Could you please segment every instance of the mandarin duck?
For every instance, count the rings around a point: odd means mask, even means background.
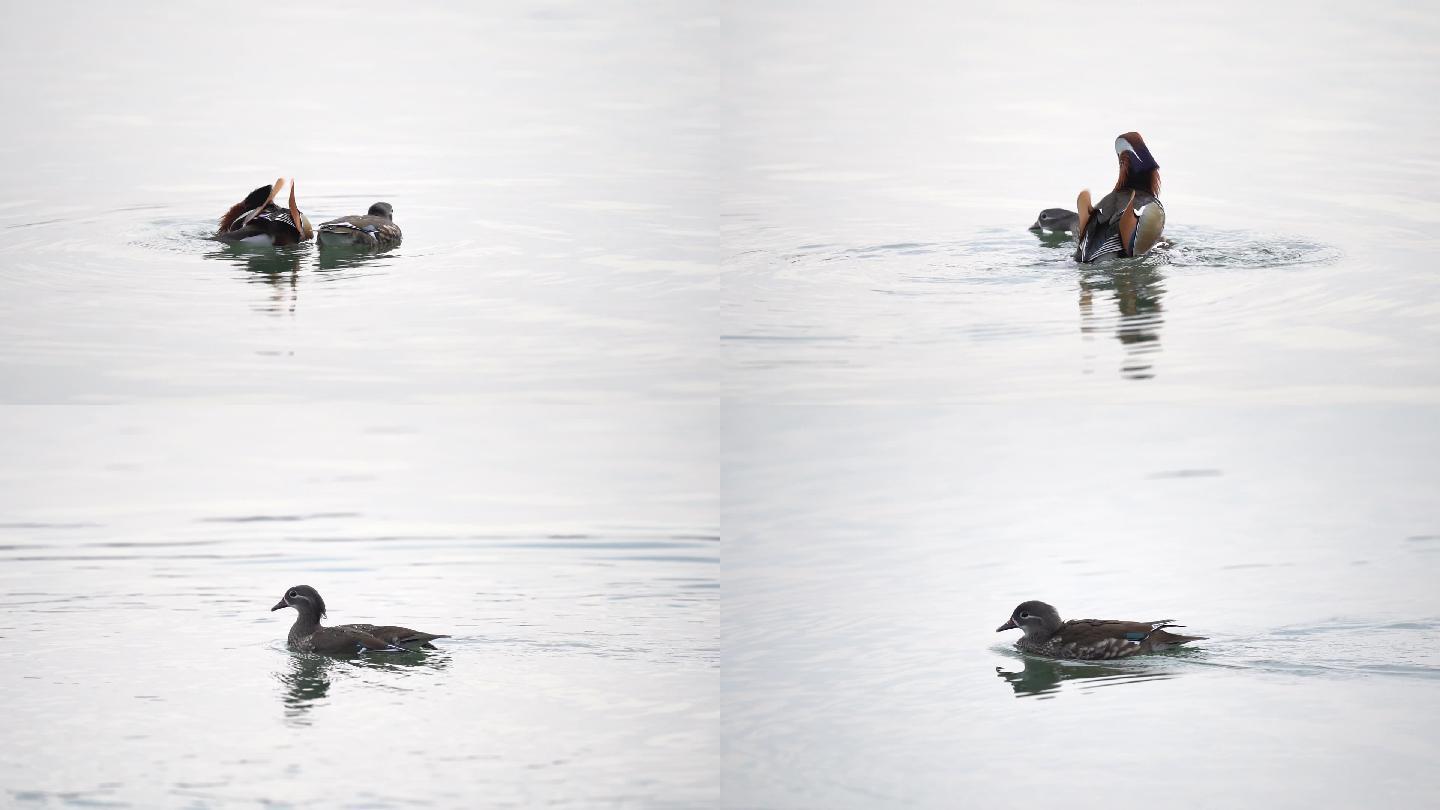
[[[1036,220],[1028,229],[1033,232],[1076,232],[1078,219],[1077,213],[1061,208],[1049,208],[1041,211]]]
[[[385,249],[399,243],[402,235],[400,227],[393,222],[393,210],[391,204],[384,202],[375,202],[368,210],[367,214],[341,217],[321,224],[316,239],[322,248],[330,247],[365,248]]]
[[[1113,191],[1102,198],[1097,205],[1092,205],[1089,189],[1083,190],[1077,198],[1078,220],[1076,234],[1079,241],[1074,258],[1083,264],[1107,258],[1144,256],[1159,240],[1165,223],[1165,211],[1158,197],[1160,186],[1159,167],[1139,133],[1128,132],[1116,137],[1115,148],[1119,165],[1119,175]]]
[[[315,588],[300,584],[289,589],[271,611],[292,607],[297,610],[297,617],[288,634],[287,645],[290,649],[301,652],[313,652],[334,655],[352,655],[370,652],[404,652],[422,649],[437,649],[429,642],[450,636],[427,633],[397,626],[379,626],[368,624],[354,624],[325,627],[320,625],[320,619],[326,616],[326,604]]]
[[[1025,633],[1014,645],[1022,651],[1054,658],[1101,660],[1124,658],[1137,654],[1163,651],[1180,644],[1206,638],[1168,633],[1164,628],[1181,626],[1167,620],[1143,622],[1112,620],[1082,619],[1062,622],[1057,610],[1049,604],[1033,600],[1024,602],[1017,606],[1006,623],[997,628],[996,633],[1019,628]]]
[[[314,234],[310,221],[297,207],[295,185],[292,178],[288,208],[277,205],[274,201],[284,183],[283,178],[276,180],[273,186],[257,188],[228,210],[221,219],[217,238],[223,241],[248,244],[280,246],[294,245],[312,238]]]

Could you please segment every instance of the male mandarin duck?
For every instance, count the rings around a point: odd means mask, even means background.
[[[1159,167],[1138,132],[1127,132],[1116,138],[1115,147],[1119,164],[1119,175],[1113,191],[1101,199],[1098,205],[1092,205],[1089,189],[1083,190],[1077,199],[1078,221],[1076,233],[1079,241],[1074,257],[1078,262],[1087,263],[1106,258],[1142,256],[1158,242],[1164,227],[1165,211],[1158,198],[1160,187]]]
[[[273,203],[285,181],[281,178],[276,180],[273,186],[257,188],[228,210],[221,219],[217,237],[223,241],[251,244],[282,246],[291,245],[313,238],[314,231],[309,219],[297,208],[295,186],[292,178],[288,209]]]
[[[341,217],[321,224],[316,238],[321,247],[351,247],[384,249],[399,243],[402,235],[401,230],[393,221],[393,207],[387,202],[375,202],[368,210],[367,214]]]
[[[1169,633],[1163,628],[1180,626],[1169,620],[1143,622],[1085,619],[1062,622],[1057,610],[1049,604],[1032,600],[1018,605],[1006,623],[997,628],[996,632],[1020,628],[1025,634],[1014,644],[1020,650],[1054,658],[1097,660],[1122,658],[1137,654],[1163,651],[1178,645],[1206,638]]]

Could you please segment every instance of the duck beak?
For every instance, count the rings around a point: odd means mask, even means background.
[[[271,612],[282,609],[288,607],[286,601],[282,598],[275,606],[271,608]]]
[[[996,632],[1002,632],[1011,629],[1017,629],[1019,627],[1012,616],[1006,623],[997,628]]]

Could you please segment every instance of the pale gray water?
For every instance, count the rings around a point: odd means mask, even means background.
[[[1362,806],[1380,794],[1403,804],[1423,805],[1436,788],[1434,718],[1440,709],[1440,611],[1433,586],[1440,574],[1440,527],[1433,509],[1440,454],[1433,409],[1402,406],[1165,405],[1117,408],[1024,406],[736,406],[728,410],[724,492],[724,730],[726,805],[740,807],[947,807],[961,794],[977,806],[1016,806],[1018,794],[1063,796],[1077,806]],[[1104,664],[1049,665],[1009,650],[1018,633],[995,634],[1019,601],[1048,600],[1067,618],[1176,619],[1207,640],[1186,653]],[[1113,770],[1119,785],[1095,780]]]
[[[0,805],[177,807],[316,806],[708,806],[717,791],[718,544],[713,471],[692,456],[717,453],[705,408],[677,414],[673,407],[549,409],[398,407],[379,412],[275,413],[271,408],[229,406],[211,410],[119,406],[105,409],[9,408],[0,493],[0,686],[7,698],[7,722],[0,726]],[[425,656],[338,661],[287,652],[284,641],[295,611],[269,612],[286,588],[311,583],[327,599],[331,623],[393,623],[451,635]]]
[[[92,3],[7,4],[0,39],[0,149],[6,192],[0,206],[0,669],[8,716],[0,728],[0,807],[712,807],[718,800],[718,586],[715,229],[712,9],[700,5],[367,3]],[[253,187],[295,177],[301,207],[316,223],[388,200],[406,237],[387,254],[331,260],[314,247],[237,251],[207,239],[220,215]],[[294,611],[268,611],[288,586],[305,583],[321,590],[334,623],[389,622],[452,635],[425,657],[339,661],[290,654],[283,645]]]
[[[1423,102],[1437,90],[1436,17],[1397,2],[1317,12],[1303,4],[1176,6],[1141,11],[1147,59],[1113,92],[1104,77],[1111,16],[1076,14],[1065,4],[988,5],[965,13],[918,4],[877,14],[853,2],[782,14],[749,4],[732,16],[726,139],[729,172],[723,214],[727,268],[722,325],[727,395],[749,399],[852,401],[1217,398],[1416,400],[1440,391],[1439,344],[1440,276],[1431,271],[1440,211],[1440,109]],[[1142,261],[1076,271],[1063,249],[1024,231],[1043,207],[1073,205],[1081,187],[1103,194],[1115,180],[1114,137],[1132,128],[1143,132],[1161,166],[1172,248]],[[1082,89],[1088,80],[1116,96],[1098,102]],[[1147,387],[1126,384],[1134,375],[1154,379]]]
[[[1089,8],[1066,4],[740,6],[730,17],[723,361],[725,365],[723,723],[726,808],[1170,807],[1429,806],[1439,792],[1440,712],[1440,445],[1440,275],[1436,275],[1440,129],[1440,18],[1405,3],[1360,6],[1232,3]],[[1065,244],[1026,232],[1038,211],[1114,184],[1116,134],[1140,130],[1161,166],[1170,245],[1145,259],[1077,269]],[[1208,640],[1183,653],[1107,665],[1052,664],[1015,653],[1016,632],[995,634],[1017,603],[1040,598],[1069,618],[1177,619]]]
[[[0,137],[7,192],[0,209],[5,274],[0,280],[0,366],[6,402],[65,402],[349,399],[431,401],[483,396],[587,402],[598,398],[712,398],[715,385],[715,195],[707,150],[713,139],[709,9],[677,5],[644,10],[622,4],[493,4],[474,9],[440,4],[287,4],[284,10],[238,14],[231,3],[91,4],[10,4],[0,60],[0,105],[10,123]],[[222,213],[251,190],[281,176],[296,179],[301,207],[316,223],[390,201],[406,238],[397,251],[354,264],[323,263],[314,244],[275,253],[235,251],[206,240]]]
[[[1387,0],[1362,6],[1240,3],[1091,10],[1068,4],[667,3],[336,4],[9,4],[0,41],[0,148],[8,192],[0,203],[0,662],[8,719],[0,728],[0,804],[39,807],[678,807],[793,808],[1421,806],[1440,790],[1437,451],[1440,175],[1440,20],[1428,9]],[[1076,268],[1065,243],[1026,232],[1037,211],[1114,182],[1113,137],[1138,128],[1163,167],[1168,243],[1145,260]],[[302,208],[317,222],[389,200],[406,241],[382,255],[334,258],[315,249],[231,250],[207,238],[224,209],[277,176],[296,178]],[[1177,619],[1209,639],[1182,653],[1101,666],[1022,658],[994,628],[1028,598],[1049,599],[1069,618]],[[333,660],[289,653],[282,643],[294,612],[268,610],[290,584],[319,587],[336,622],[393,622],[452,635],[426,656]]]

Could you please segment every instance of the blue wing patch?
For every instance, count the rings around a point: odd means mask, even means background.
[[[1138,642],[1143,640],[1148,636],[1148,632],[1136,631],[1130,631],[1125,633],[1126,640]]]

